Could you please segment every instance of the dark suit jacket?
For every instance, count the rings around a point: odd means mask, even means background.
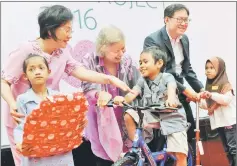
[[[176,79],[178,88],[181,93],[186,88],[183,84],[184,82],[183,78],[187,79],[186,80],[190,85],[196,92],[200,92],[200,91],[203,87],[202,83],[198,80],[196,74],[193,70],[191,66],[189,54],[189,42],[188,37],[184,34],[181,39],[181,43],[183,48],[183,53],[184,59],[182,63],[182,72],[180,75],[176,74],[175,69],[176,64],[175,63],[175,59],[171,43],[168,35],[166,29],[165,25],[163,28],[151,34],[145,38],[144,44],[144,48],[146,48],[152,46],[158,46],[159,48],[167,53],[167,62],[165,70],[165,72],[171,73],[175,78]]]

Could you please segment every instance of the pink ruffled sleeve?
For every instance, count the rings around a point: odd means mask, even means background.
[[[3,66],[4,66],[1,72],[1,78],[5,80],[11,84],[16,84],[19,80],[23,72],[23,63],[26,58],[28,55],[25,47],[23,46],[19,48],[10,53],[10,55],[8,56],[6,61]]]

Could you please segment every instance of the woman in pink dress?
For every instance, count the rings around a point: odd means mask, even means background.
[[[123,121],[123,107],[112,108],[104,107],[105,108],[96,107],[95,104],[97,101],[98,103],[103,102],[107,103],[109,99],[119,94],[123,96],[125,94],[113,85],[105,85],[97,84],[86,82],[82,82],[82,88],[86,95],[88,99],[89,104],[88,119],[88,124],[86,128],[85,134],[86,138],[90,141],[92,150],[97,158],[97,166],[110,166],[115,161],[119,158],[120,154],[127,150],[126,145],[129,146],[129,141],[127,136],[123,129],[125,129]],[[125,54],[125,39],[123,34],[119,28],[113,26],[105,27],[100,31],[96,41],[96,53],[89,53],[82,57],[81,62],[87,69],[117,77],[118,78],[123,81],[131,87],[135,85],[140,75],[139,71],[133,62],[130,56]]]
[[[130,90],[127,85],[116,77],[103,74],[92,71],[85,68],[71,57],[70,50],[66,47],[68,42],[71,38],[73,13],[71,11],[63,6],[55,5],[45,9],[45,10],[38,15],[38,22],[40,29],[40,38],[21,44],[17,49],[10,53],[9,57],[2,70],[1,87],[1,95],[4,100],[2,109],[4,115],[5,123],[15,164],[16,166],[20,166],[20,158],[18,153],[16,153],[16,149],[13,137],[13,130],[15,126],[14,120],[16,123],[23,115],[16,112],[16,97],[20,94],[24,93],[29,87],[29,82],[23,79],[22,75],[23,71],[22,67],[24,59],[30,54],[38,54],[44,57],[48,62],[51,70],[51,74],[47,82],[48,87],[54,90],[59,90],[59,83],[65,71],[69,75],[71,75],[83,81],[85,81],[103,84],[111,84],[124,90]]]

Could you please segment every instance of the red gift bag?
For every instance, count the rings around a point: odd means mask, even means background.
[[[85,97],[82,92],[78,92],[73,94],[63,95],[55,95],[40,103],[40,107],[32,111],[30,115],[26,117],[26,122],[24,126],[24,130],[22,147],[30,147],[31,150],[23,149],[22,154],[29,157],[44,157],[58,154],[67,152],[78,147],[82,143],[83,131],[87,123],[86,114],[88,107],[88,103]]]

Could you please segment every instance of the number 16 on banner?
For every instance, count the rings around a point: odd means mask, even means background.
[[[96,29],[97,25],[97,22],[95,18],[91,16],[89,16],[89,12],[93,11],[93,9],[89,9],[84,13],[86,14],[81,14],[80,10],[79,9],[73,12],[76,13],[77,13],[78,17],[78,21],[80,29],[82,29],[84,24],[84,27],[85,25],[87,29],[92,30]]]

